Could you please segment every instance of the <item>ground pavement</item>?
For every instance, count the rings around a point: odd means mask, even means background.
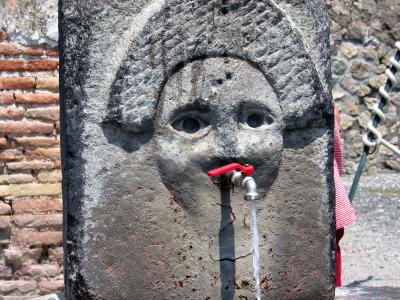
[[[342,248],[343,280],[344,289],[339,289],[337,293],[337,299],[400,299],[400,173],[392,174],[369,175],[364,177],[361,182],[353,203],[357,216],[356,224],[350,226],[345,230],[345,234],[341,244]],[[345,181],[350,185],[353,178],[349,177]]]

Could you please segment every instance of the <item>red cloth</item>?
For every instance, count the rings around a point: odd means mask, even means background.
[[[335,193],[335,197],[336,229],[336,253],[335,251],[336,259],[336,286],[339,287],[341,286],[341,255],[339,243],[344,234],[344,227],[354,222],[356,218],[354,211],[352,207],[343,181],[341,176],[343,171],[343,158],[341,142],[340,131],[338,126],[335,121],[334,128],[334,175]]]
[[[335,194],[336,210],[335,208],[336,218],[336,229],[344,228],[346,226],[354,222],[356,218],[347,193],[344,183],[342,179],[343,165],[343,161],[341,141],[340,132],[338,126],[335,121],[334,132],[334,174]]]

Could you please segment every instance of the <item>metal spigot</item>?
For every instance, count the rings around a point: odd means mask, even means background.
[[[234,186],[243,188],[246,192],[244,196],[244,200],[249,201],[254,201],[262,199],[257,190],[257,186],[253,177],[250,177],[254,171],[254,167],[250,165],[241,165],[237,163],[231,163],[231,164],[212,170],[208,172],[208,176],[213,177],[217,176],[222,175],[230,177],[230,181]]]

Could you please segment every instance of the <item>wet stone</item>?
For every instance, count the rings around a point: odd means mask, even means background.
[[[250,203],[243,200],[244,190],[231,190],[229,183],[215,185],[207,175],[207,171],[234,162],[254,165],[254,177],[263,200],[258,203],[257,220],[260,239],[260,270],[262,299],[334,299],[334,221],[332,155],[332,137],[333,119],[330,85],[330,51],[326,44],[314,42],[328,40],[329,22],[323,0],[304,1],[293,7],[290,1],[181,1],[93,1],[61,0],[61,84],[63,181],[66,299],[253,299],[255,295],[250,238]]]

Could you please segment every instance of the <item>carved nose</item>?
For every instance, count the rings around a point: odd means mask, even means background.
[[[220,161],[225,163],[236,162],[240,158],[240,154],[238,146],[238,124],[234,120],[230,119],[222,125],[218,127],[218,140],[217,145],[218,143],[217,157]]]

